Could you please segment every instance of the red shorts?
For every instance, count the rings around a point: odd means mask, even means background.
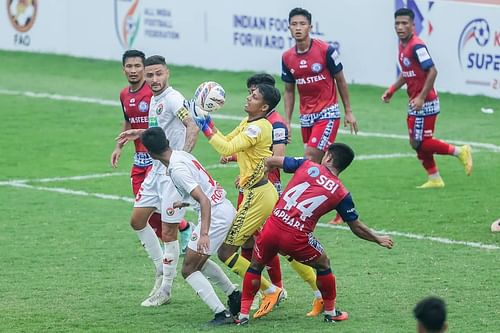
[[[151,170],[152,166],[144,167],[138,167],[134,165],[131,170],[131,180],[132,188],[134,196],[136,196],[141,186],[149,171]]]
[[[277,254],[287,255],[299,262],[306,263],[315,260],[321,256],[324,251],[322,246],[318,240],[314,237],[312,233],[308,234],[290,229],[286,231],[276,226],[275,223],[282,223],[268,220],[258,235],[255,242],[253,253],[253,257],[258,262],[265,265],[270,262],[273,257]]]
[[[340,123],[340,119],[326,119],[315,122],[312,127],[303,127],[301,128],[303,143],[310,147],[320,149],[318,150],[327,151],[328,147],[335,142],[336,137]]]
[[[437,119],[437,114],[435,115],[429,115],[424,117],[420,116],[407,115],[407,125],[409,137],[417,141],[422,141],[426,139],[432,138],[434,133],[435,123]]]

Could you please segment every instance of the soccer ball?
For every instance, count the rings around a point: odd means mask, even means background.
[[[491,231],[494,232],[500,232],[500,219],[498,219],[492,223],[491,227]]]
[[[219,84],[215,82],[211,81],[207,81],[200,84],[196,90],[194,95],[194,99],[196,106],[207,112],[211,112],[215,111],[219,109],[224,105],[225,101],[225,91],[223,87]]]

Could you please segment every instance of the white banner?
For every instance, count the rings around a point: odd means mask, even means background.
[[[281,70],[281,54],[293,45],[287,26],[288,12],[292,7],[305,6],[313,15],[313,37],[329,41],[338,48],[346,77],[349,82],[387,86],[396,78],[397,40],[394,30],[393,10],[405,4],[417,11],[416,26],[420,37],[426,41],[439,73],[437,90],[468,94],[482,94],[500,98],[500,6],[474,4],[450,1],[390,0],[383,1],[361,0],[315,1],[302,2],[289,0],[272,1],[256,0],[249,2],[230,0],[201,1],[195,0],[173,1],[143,0],[34,0],[28,1],[6,0],[0,9],[0,49],[55,53],[103,59],[119,60],[124,49],[137,48],[149,54],[163,54],[171,64],[190,65],[211,69],[263,71],[278,74]]]

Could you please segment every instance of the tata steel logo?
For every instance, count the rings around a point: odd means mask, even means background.
[[[38,0],[7,0],[7,11],[9,19],[12,25],[17,31],[21,33],[25,33],[29,31],[32,27],[36,19],[38,6]]]
[[[115,10],[115,29],[120,43],[124,49],[130,49],[133,45],[138,33],[141,19],[140,15],[140,11],[138,9],[140,1],[138,0],[114,0]]]
[[[494,51],[499,50],[494,47],[500,47],[500,31],[493,31],[487,21],[482,18],[476,18],[465,25],[458,42],[458,55],[460,64],[462,68],[480,71],[500,71],[500,54]]]

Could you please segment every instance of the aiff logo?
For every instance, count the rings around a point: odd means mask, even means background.
[[[30,30],[34,23],[36,18],[38,5],[37,0],[8,0],[7,3],[7,12],[11,23],[14,28],[21,33],[25,33]]]
[[[140,14],[138,9],[139,5],[139,0],[114,0],[115,4],[115,27],[118,38],[123,48],[127,49],[131,48],[137,36],[139,30],[140,24]]]
[[[460,36],[458,44],[458,50],[459,62],[463,68],[463,60],[466,56],[467,60],[467,68],[476,67],[481,68],[484,66],[479,64],[485,64],[485,59],[487,61],[484,54],[473,52],[467,52],[467,50],[474,49],[478,46],[483,47],[487,45],[490,38],[490,28],[488,22],[482,18],[477,18],[466,24]],[[473,41],[473,43],[469,42]]]

